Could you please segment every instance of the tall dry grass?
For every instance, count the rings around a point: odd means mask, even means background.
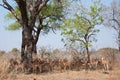
[[[0,79],[4,80],[8,78],[7,74],[8,74],[9,63],[6,59],[5,61],[2,57],[2,59],[0,59]]]
[[[13,72],[15,71],[10,71],[9,68],[10,64],[9,61],[11,58],[16,59],[20,59],[20,53],[18,52],[7,52],[9,53],[5,53],[1,56],[0,57],[0,80],[16,80],[16,73]]]
[[[115,66],[113,70],[109,71],[109,74],[104,74],[101,70],[89,71],[87,72],[83,70],[79,71],[65,71],[61,73],[62,72],[52,72],[37,74],[38,75],[34,74],[31,74],[17,73],[14,71],[9,72],[9,59],[12,58],[16,59],[20,59],[20,56],[18,52],[18,54],[14,52],[13,53],[5,54],[0,57],[0,80],[120,80],[120,65],[118,64]],[[44,54],[43,57],[48,58],[54,57],[71,59],[72,56],[67,56],[71,54],[67,53],[66,53],[62,51],[58,51],[60,52],[53,54],[55,53],[50,53],[53,55],[49,56],[48,54]],[[72,52],[71,55],[73,55]],[[48,52],[43,52],[46,53]],[[77,56],[78,58],[78,55]]]

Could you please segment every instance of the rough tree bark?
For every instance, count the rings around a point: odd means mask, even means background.
[[[17,14],[12,6],[5,0],[3,0],[3,4],[0,4],[0,6],[4,6],[3,7],[11,12],[17,20],[20,25],[21,25],[22,29],[22,38],[21,53],[21,57],[23,61],[26,60],[28,62],[32,60],[32,55],[33,53],[37,53],[36,44],[37,44],[41,29],[42,29],[42,19],[39,19],[39,24],[37,28],[36,27],[36,31],[34,30],[35,26],[35,24],[36,20],[39,16],[38,17],[39,13],[44,6],[46,5],[49,0],[39,0],[33,1],[35,0],[29,0],[29,2],[26,1],[28,0],[15,0],[16,4],[17,3],[20,13],[20,15],[17,15]]]

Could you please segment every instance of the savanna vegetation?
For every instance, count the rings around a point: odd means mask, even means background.
[[[5,80],[57,80],[102,80],[118,80],[120,79],[119,74],[120,76],[120,41],[120,28],[119,30],[120,25],[119,14],[120,14],[119,9],[119,2],[113,1],[110,6],[107,6],[102,4],[102,0],[89,0],[91,4],[87,5],[86,5],[83,0],[14,0],[15,4],[11,6],[11,2],[10,2],[6,0],[2,0],[2,3],[0,3],[0,6],[9,11],[5,16],[8,20],[12,20],[13,22],[5,29],[10,30],[20,30],[21,28],[22,39],[21,46],[21,50],[14,48],[9,52],[4,51],[0,50],[0,79]],[[110,27],[116,31],[118,37],[117,38],[118,49],[112,48],[104,48],[97,50],[95,48],[94,52],[91,48],[93,45],[92,43],[97,41],[96,35],[101,31],[97,27],[102,25],[108,26]],[[38,49],[37,46],[38,39],[41,38],[40,34],[46,34],[46,35],[52,32],[54,33],[59,30],[61,32],[61,36],[63,36],[64,37],[60,40],[65,44],[64,46],[64,50],[57,49],[52,49],[44,47],[42,47]]]

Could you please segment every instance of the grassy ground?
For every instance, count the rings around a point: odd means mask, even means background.
[[[12,73],[8,74],[4,74],[4,76],[0,76],[0,80],[120,80],[120,76],[118,75],[120,75],[120,71],[116,70],[118,71],[110,71],[110,73],[109,74],[105,74],[100,71],[91,71],[87,73],[84,71],[71,71],[60,73],[51,73],[37,74],[39,75],[33,74],[28,74],[30,75],[22,74],[18,74]]]
[[[5,56],[1,57],[0,58],[0,80],[120,80],[120,67],[116,66],[117,67],[112,70],[108,72],[110,73],[108,74],[103,73],[103,71],[101,70],[89,71],[87,72],[83,70],[81,71],[65,71],[61,73],[60,71],[55,72],[51,72],[38,74],[28,74],[20,73],[12,72],[8,73],[9,62],[8,61],[10,57],[11,59],[10,55],[6,54]]]
[[[7,70],[9,64],[5,61],[3,60],[1,60],[0,63],[0,80],[120,80],[120,69],[115,69],[111,71],[109,71],[109,74],[102,73],[104,72],[99,70],[93,71],[89,71],[87,72],[83,70],[81,71],[65,71],[61,73],[62,72],[52,72],[37,74],[32,74],[16,73],[14,72],[8,73]]]

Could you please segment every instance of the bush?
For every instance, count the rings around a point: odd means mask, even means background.
[[[18,52],[20,51],[16,48],[14,48],[10,51],[13,52]]]
[[[5,51],[0,51],[0,55],[1,57],[4,53],[5,55]]]

